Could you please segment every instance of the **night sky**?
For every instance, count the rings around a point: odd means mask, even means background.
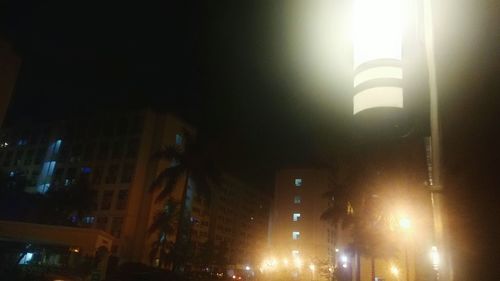
[[[11,41],[23,60],[8,118],[8,124],[24,118],[53,119],[79,112],[89,114],[95,111],[111,108],[133,109],[149,106],[162,111],[173,111],[197,126],[210,141],[223,147],[221,161],[246,177],[272,187],[272,173],[276,167],[324,163],[347,150],[351,150],[352,126],[350,88],[350,76],[337,69],[324,88],[298,82],[311,71],[296,57],[288,26],[291,21],[299,25],[308,18],[297,17],[288,7],[293,1],[263,1],[178,1],[159,4],[152,1],[113,2],[105,1],[13,1],[1,2],[1,35]],[[455,239],[460,256],[457,280],[499,280],[492,277],[498,272],[500,228],[500,205],[496,202],[500,194],[500,150],[499,133],[500,83],[497,76],[500,71],[500,0],[444,0],[437,5],[436,37],[443,134],[446,194],[454,217],[452,224],[458,234]],[[350,61],[351,54],[339,45],[336,64],[343,65]],[[333,22],[342,20],[342,10],[332,9]],[[346,3],[338,1],[337,8]]]

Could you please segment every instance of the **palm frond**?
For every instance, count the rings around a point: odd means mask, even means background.
[[[182,152],[178,146],[173,145],[169,145],[164,147],[159,151],[153,154],[152,157],[153,160],[172,160],[181,158],[182,154]]]

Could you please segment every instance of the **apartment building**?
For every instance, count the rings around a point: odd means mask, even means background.
[[[147,230],[155,211],[154,195],[148,190],[152,180],[163,166],[168,164],[161,161],[151,161],[151,156],[163,146],[182,142],[182,132],[188,126],[172,115],[155,113],[150,111],[141,111],[132,113],[107,113],[96,116],[77,118],[73,120],[55,122],[50,124],[18,126],[2,131],[0,143],[0,162],[2,169],[12,176],[20,172],[26,177],[28,184],[27,191],[45,193],[51,185],[70,186],[81,174],[89,174],[92,187],[98,192],[93,215],[85,218],[85,223],[91,228],[99,229],[112,234],[115,239],[111,250],[124,261],[149,262],[148,251],[148,235]]]
[[[335,255],[334,240],[334,227],[320,219],[322,212],[326,210],[331,201],[321,196],[328,190],[331,180],[329,171],[318,169],[284,169],[277,172],[275,182],[274,198],[271,212],[270,229],[270,242],[275,256],[280,259],[292,261],[298,258],[304,265],[323,263],[334,264]]]

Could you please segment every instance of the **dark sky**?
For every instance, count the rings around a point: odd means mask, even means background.
[[[210,139],[224,147],[225,162],[237,167],[248,177],[271,179],[273,169],[280,166],[325,161],[352,149],[349,83],[342,75],[332,75],[332,87],[327,90],[296,86],[306,68],[287,61],[296,59],[289,52],[290,39],[287,34],[290,13],[286,6],[293,1],[174,1],[159,4],[154,1],[111,2],[107,1],[2,1],[1,28],[2,35],[11,40],[24,60],[10,111],[10,121],[28,116],[54,118],[81,110],[88,113],[104,108],[128,108],[151,106],[161,110],[176,112],[199,127]],[[453,215],[453,229],[461,229],[455,240],[460,254],[457,280],[496,280],[492,272],[498,271],[499,249],[490,247],[500,239],[500,204],[496,204],[500,187],[500,152],[499,131],[500,85],[498,77],[500,62],[499,0],[446,0],[437,5],[436,35],[438,70],[441,94],[446,191]],[[350,59],[350,53],[345,53],[339,65]],[[341,18],[342,12],[337,10],[332,16]],[[292,22],[302,23],[302,18],[292,18]]]

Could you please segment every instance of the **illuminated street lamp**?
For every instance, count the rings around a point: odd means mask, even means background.
[[[391,265],[390,270],[391,274],[392,274],[397,278],[399,275],[399,270],[395,265]]]
[[[354,82],[353,114],[358,115],[379,108],[402,110],[404,105],[402,81],[403,77],[402,64],[402,36],[405,19],[405,9],[403,0],[353,0],[353,35]],[[433,213],[434,233],[434,238],[437,248],[442,252],[445,245],[442,214],[443,188],[440,181],[441,164],[440,159],[440,131],[438,111],[438,94],[435,61],[431,0],[423,0],[423,7],[424,41],[429,83],[431,136],[429,151],[431,177],[429,183]],[[448,281],[451,276],[451,268],[449,263],[439,276],[439,280]]]
[[[402,45],[403,9],[401,0],[354,0],[353,31],[354,81],[353,114],[357,114],[366,110],[383,107],[403,109],[402,68]]]

